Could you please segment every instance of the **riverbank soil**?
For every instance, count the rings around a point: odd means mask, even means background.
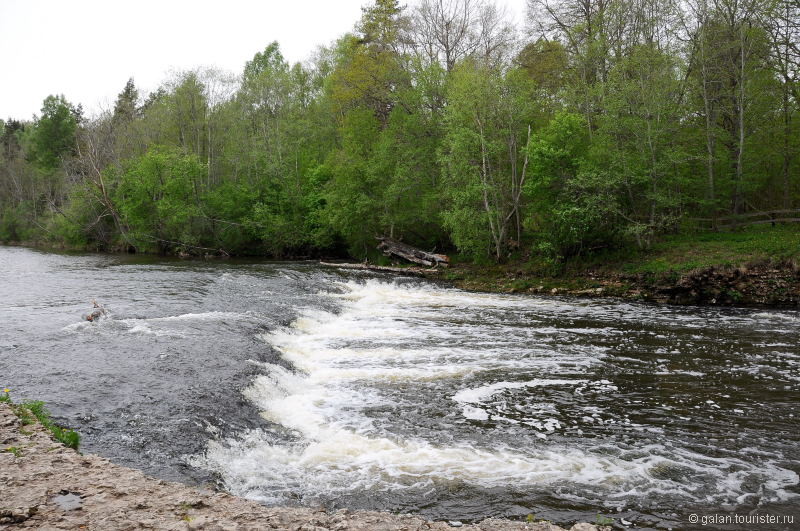
[[[326,511],[303,508],[268,508],[257,503],[218,492],[197,489],[148,477],[139,471],[115,465],[105,459],[92,455],[83,455],[54,441],[40,424],[22,425],[8,404],[0,403],[0,529],[86,529],[91,530],[154,529],[185,530],[194,529],[227,530],[274,529],[319,530],[420,530],[452,529],[447,522],[431,522],[415,516],[373,512]],[[527,523],[496,519],[489,519],[477,524],[463,526],[459,528],[490,531],[499,530],[563,531],[561,527],[546,523]],[[605,528],[583,523],[572,527],[571,531],[597,531]]]
[[[611,251],[571,260],[556,266],[532,255],[497,265],[456,264],[450,269],[428,273],[428,277],[448,281],[459,288],[476,291],[518,293],[563,294],[586,296],[610,296],[665,303],[735,306],[755,306],[800,308],[800,226],[758,227],[738,232],[693,234],[667,237],[646,251],[628,250]]]

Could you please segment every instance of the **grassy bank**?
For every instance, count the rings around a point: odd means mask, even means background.
[[[600,252],[555,265],[535,256],[514,260],[504,264],[479,265],[456,262],[451,269],[437,273],[435,277],[449,281],[458,287],[469,290],[513,293],[517,292],[613,296],[672,303],[798,307],[800,299],[800,225],[776,226],[762,226],[724,233],[694,233],[666,236],[647,250],[623,249]]]
[[[0,396],[0,402],[8,404],[16,415],[20,418],[22,425],[29,425],[38,421],[41,425],[51,432],[54,438],[69,448],[78,449],[80,441],[80,437],[78,433],[70,429],[64,428],[54,423],[43,401],[27,401],[20,403],[14,403],[11,399],[9,389],[4,389]],[[13,447],[2,450],[16,454],[21,453],[20,449]]]

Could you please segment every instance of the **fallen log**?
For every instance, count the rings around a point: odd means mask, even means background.
[[[416,276],[423,276],[429,272],[435,272],[437,269],[424,269],[416,267],[410,267],[406,268],[382,266],[362,263],[337,263],[323,262],[321,261],[319,265],[348,269],[368,270],[382,272],[388,272]]]
[[[389,256],[394,255],[409,261],[429,267],[437,267],[441,265],[445,267],[449,266],[449,259],[446,255],[430,253],[421,250],[387,237],[378,237],[379,243],[377,248],[382,251],[384,255]]]

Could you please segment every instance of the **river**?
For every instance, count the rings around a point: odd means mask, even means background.
[[[430,518],[469,521],[492,516],[544,518],[559,523],[593,521],[599,512],[631,527],[685,527],[690,514],[750,513],[795,516],[800,505],[800,313],[789,311],[660,306],[605,299],[476,294],[429,282],[320,267],[313,263],[203,262],[136,256],[58,254],[0,246],[0,386],[11,387],[13,399],[44,399],[58,421],[82,433],[82,449],[161,478],[196,484],[214,483],[229,492],[267,503],[419,513]],[[107,306],[109,317],[94,324],[80,320],[95,299]]]

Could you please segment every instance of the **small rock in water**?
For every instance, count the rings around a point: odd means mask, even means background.
[[[452,527],[459,527],[463,526],[463,523],[460,521],[449,521],[448,524]]]

